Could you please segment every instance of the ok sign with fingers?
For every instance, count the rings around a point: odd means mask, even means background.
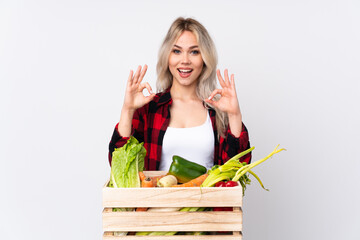
[[[229,78],[228,71],[229,70],[225,69],[224,74],[224,79],[221,75],[220,70],[217,70],[217,76],[222,89],[215,89],[207,100],[206,98],[205,101],[221,111],[226,112],[229,118],[229,125],[232,133],[237,137],[240,135],[242,128],[242,118],[240,109],[237,97],[235,86],[234,74],[231,75],[230,80]],[[220,95],[220,98],[217,100],[213,99],[216,95]]]
[[[153,99],[155,95],[152,91],[151,87],[148,82],[142,83],[143,78],[147,70],[147,65],[144,65],[144,67],[139,66],[137,70],[134,75],[132,69],[130,72],[126,87],[125,97],[118,127],[118,131],[122,137],[128,137],[131,135],[131,131],[132,121],[133,115],[138,108],[140,108],[148,103]],[[142,91],[146,88],[150,94],[149,96],[145,96]]]
[[[240,114],[240,110],[238,101],[235,87],[234,74],[232,74],[230,80],[229,78],[227,69],[225,69],[224,76],[224,80],[221,75],[220,70],[217,70],[217,76],[222,89],[215,89],[211,94],[209,98],[205,100],[207,102],[220,110],[229,114],[230,115]],[[220,97],[217,101],[213,100],[213,98],[219,93]]]
[[[130,111],[134,111],[139,108],[150,102],[154,97],[156,95],[152,92],[152,88],[148,82],[141,83],[147,70],[147,65],[144,65],[144,67],[139,66],[136,71],[134,75],[133,76],[133,72],[131,69],[127,83],[124,102],[123,108]],[[148,96],[144,96],[143,91],[146,87],[147,91],[151,94]]]

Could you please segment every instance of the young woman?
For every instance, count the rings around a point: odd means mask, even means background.
[[[157,65],[157,94],[154,94],[149,83],[142,81],[148,68],[139,66],[135,73],[131,70],[127,83],[124,101],[119,122],[116,126],[109,147],[109,161],[111,165],[112,152],[125,144],[132,134],[139,142],[143,142],[147,152],[145,160],[145,170],[168,170],[171,163],[173,155],[177,155],[210,168],[215,164],[222,164],[236,154],[250,148],[248,133],[242,121],[242,117],[236,93],[234,75],[229,76],[226,69],[222,75],[218,69],[216,72],[217,58],[214,44],[207,31],[200,23],[193,19],[178,18],[172,24],[164,40],[159,52],[159,57]],[[250,163],[252,154],[248,154],[240,160]],[[146,88],[150,95],[145,96],[142,91]],[[221,87],[218,89],[216,83],[216,74]]]

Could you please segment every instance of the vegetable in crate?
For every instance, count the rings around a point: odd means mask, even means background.
[[[111,173],[110,184],[114,187],[122,187],[126,188],[133,187],[140,187],[141,185],[139,176],[139,172],[144,170],[144,161],[146,153],[146,149],[143,147],[143,143],[139,143],[137,139],[132,136],[123,147],[115,149],[115,150],[112,154],[112,160]]]
[[[166,175],[168,176],[165,176],[160,179],[159,180],[157,184],[158,187],[170,187],[176,185],[177,185],[177,178],[175,176],[171,175]]]
[[[245,193],[246,185],[250,184],[250,180],[248,176],[250,174],[256,178],[260,184],[263,189],[267,190],[262,183],[260,179],[255,173],[251,171],[251,169],[267,160],[275,154],[280,152],[286,149],[282,148],[278,150],[279,144],[269,155],[262,159],[250,164],[239,162],[239,159],[254,149],[253,147],[245,151],[238,154],[229,160],[224,164],[220,166],[218,165],[214,166],[209,172],[209,176],[205,180],[202,185],[202,187],[212,187],[217,183],[221,181],[226,180],[239,181],[242,186],[243,190],[243,194]]]
[[[207,177],[209,175],[206,173],[202,175],[185,183],[177,185],[173,185],[172,187],[200,187],[201,185]]]
[[[250,148],[236,155],[230,159],[224,164],[220,166],[221,165],[216,165],[209,171],[209,175],[202,184],[201,186],[204,187],[210,187],[214,186],[217,182],[225,180],[232,180],[232,179],[235,175],[238,169],[242,167],[245,163],[239,162],[239,159],[250,152],[255,148],[253,147]]]
[[[216,182],[215,187],[235,187],[239,185],[238,182],[233,181],[229,181],[225,182],[226,181],[221,181],[217,183]],[[215,207],[214,206],[213,211],[231,211],[234,209],[231,207]]]
[[[206,167],[203,166],[194,162],[187,160],[179,156],[175,155],[172,158],[173,160],[168,173],[176,177],[179,183],[185,183],[202,175],[206,173],[207,171]]]
[[[140,182],[139,171],[143,171],[144,167],[144,161],[146,153],[143,143],[139,143],[135,137],[131,136],[127,143],[123,147],[115,149],[112,155],[111,175],[110,180],[109,187],[121,188],[140,187]],[[113,212],[124,211],[133,211],[133,209],[119,208],[113,208]],[[127,235],[127,232],[114,232],[114,236],[123,236]]]

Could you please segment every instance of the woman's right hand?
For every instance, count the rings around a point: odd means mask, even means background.
[[[148,103],[153,99],[155,95],[152,91],[152,89],[149,83],[147,82],[142,83],[142,81],[147,70],[147,65],[144,65],[144,67],[139,66],[134,75],[132,69],[130,72],[129,77],[127,83],[124,102],[123,106],[123,110],[127,111],[132,112]],[[149,96],[145,96],[142,91],[146,88],[150,95]]]

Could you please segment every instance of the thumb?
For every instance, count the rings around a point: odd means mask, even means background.
[[[152,101],[156,94],[154,93],[150,94],[150,95],[145,97],[145,104],[150,103],[148,102]]]
[[[211,99],[205,99],[204,101],[211,105],[212,106],[216,108],[218,108],[218,103],[215,101]]]

